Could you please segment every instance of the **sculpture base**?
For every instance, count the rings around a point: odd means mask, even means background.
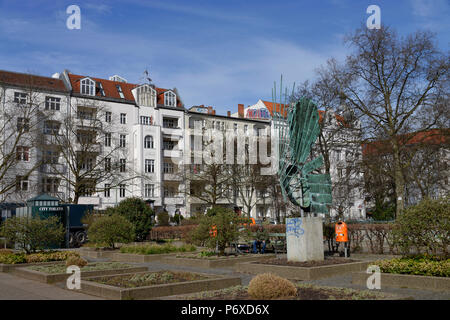
[[[319,261],[324,260],[323,233],[322,217],[304,217],[302,218],[290,218],[286,219],[286,230],[287,252],[287,257],[288,261],[300,262],[311,261]]]

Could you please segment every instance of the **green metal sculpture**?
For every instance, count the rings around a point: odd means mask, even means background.
[[[306,212],[328,214],[332,202],[331,185],[331,179],[329,174],[324,174],[312,173],[323,165],[323,158],[321,155],[309,161],[312,148],[315,143],[320,132],[318,109],[311,100],[303,98],[298,101],[287,106],[283,111],[281,101],[279,113],[274,107],[273,118],[275,128],[278,132],[279,136],[279,164],[278,171],[281,188],[284,197],[289,199],[294,205],[299,206]]]

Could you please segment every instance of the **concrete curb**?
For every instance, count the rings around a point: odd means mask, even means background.
[[[208,276],[210,279],[201,280],[159,285],[149,286],[137,288],[121,288],[88,281],[99,277],[92,277],[81,281],[81,292],[84,293],[109,299],[117,300],[132,299],[146,299],[183,294],[222,289],[237,285],[241,285],[241,277],[226,277],[215,275],[215,277],[211,279],[211,274],[196,273],[199,274]]]
[[[252,262],[242,263],[238,264],[234,268],[236,272],[256,274],[267,273],[273,273],[284,278],[296,280],[315,280],[352,272],[366,270],[367,266],[372,263],[368,261],[360,261],[358,262],[347,263],[341,264],[329,265],[314,267],[306,267],[284,266],[265,264],[256,264]]]
[[[13,275],[32,280],[40,282],[49,284],[66,281],[71,274],[63,273],[53,274],[49,274],[37,271],[24,268],[16,268],[12,273]],[[138,272],[147,271],[147,267],[130,267],[130,268],[90,271],[81,272],[81,276],[84,277],[105,276],[113,274],[122,274],[134,272]]]
[[[427,290],[444,291],[450,291],[450,278],[442,277],[423,276],[417,275],[394,274],[386,273],[381,273],[381,287],[385,286],[388,287],[406,288]],[[352,283],[366,286],[368,277],[372,275],[365,272],[352,272]]]

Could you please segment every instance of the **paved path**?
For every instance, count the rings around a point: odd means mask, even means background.
[[[14,276],[8,273],[0,273],[0,300],[100,300],[100,298],[75,292],[73,291],[63,289],[59,287],[34,281]]]

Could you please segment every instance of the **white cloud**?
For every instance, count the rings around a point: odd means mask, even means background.
[[[417,16],[424,17],[431,17],[439,14],[443,14],[448,11],[449,11],[450,7],[448,0],[410,0],[413,10],[413,14]]]

